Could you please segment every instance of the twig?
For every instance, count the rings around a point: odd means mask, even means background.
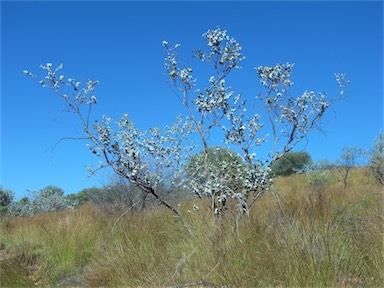
[[[211,271],[206,274],[205,277],[206,278],[219,266],[220,262],[218,262],[211,270]]]
[[[135,206],[141,202],[143,200],[140,200],[138,201],[131,206],[131,207],[118,217],[118,218],[115,222],[111,230],[112,235],[114,235],[114,230],[116,226],[118,221],[127,213]]]
[[[51,153],[53,153],[58,145],[63,141],[66,140],[87,140],[90,138],[88,137],[64,137],[62,138],[56,142],[51,150]]]
[[[181,259],[179,261],[176,266],[175,271],[172,276],[173,279],[177,274],[181,272],[184,267],[185,264],[187,260],[189,260],[192,255],[194,254],[197,249],[197,246],[188,257],[185,257],[185,256],[184,252],[183,255]]]

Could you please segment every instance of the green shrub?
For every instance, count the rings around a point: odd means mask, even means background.
[[[384,134],[382,130],[377,137],[372,150],[370,159],[368,165],[371,175],[380,183],[384,185]]]
[[[0,184],[0,215],[3,215],[7,213],[8,207],[12,202],[14,197],[14,193],[10,190],[4,190]]]
[[[272,172],[276,176],[288,176],[292,174],[300,171],[307,165],[311,164],[312,160],[310,155],[306,152],[288,152],[279,159],[271,166]]]

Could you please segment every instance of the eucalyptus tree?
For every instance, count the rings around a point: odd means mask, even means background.
[[[285,154],[290,151],[315,128],[326,112],[343,92],[343,87],[348,83],[343,74],[336,74],[337,85],[340,89],[338,96],[329,99],[326,94],[307,91],[296,97],[291,94],[289,89],[293,84],[291,77],[294,64],[288,63],[255,68],[259,82],[265,91],[253,99],[237,94],[227,83],[227,76],[240,67],[241,62],[246,58],[241,54],[242,46],[219,27],[202,34],[208,48],[195,50],[193,56],[213,67],[213,75],[209,78],[207,87],[199,87],[191,67],[183,67],[178,61],[176,53],[181,44],[169,45],[167,41],[163,41],[166,55],[165,60],[165,68],[171,82],[176,89],[181,102],[187,109],[188,117],[179,116],[174,124],[163,129],[153,127],[147,131],[140,131],[126,113],[116,122],[104,115],[100,121],[91,122],[92,107],[97,104],[97,99],[93,94],[99,81],[89,80],[83,83],[61,74],[62,64],[55,69],[51,63],[41,66],[47,75],[39,79],[40,84],[51,89],[67,104],[67,108],[77,116],[83,126],[84,138],[88,140],[88,146],[91,152],[102,159],[98,166],[92,169],[92,173],[107,166],[144,192],[150,194],[178,216],[188,231],[189,228],[178,209],[164,199],[159,192],[159,188],[165,185],[174,189],[189,189],[201,197],[209,196],[211,208],[215,207],[215,197],[219,191],[225,191],[225,196],[237,199],[243,211],[247,211],[261,195],[268,191],[272,183],[270,166]],[[225,189],[226,181],[216,181],[209,157],[210,140],[214,134],[222,136],[224,144],[238,151],[246,167],[246,172],[239,166],[235,173],[223,165],[220,172],[220,179],[225,179],[230,172],[232,181],[240,183],[236,189]],[[203,169],[198,173],[189,172],[189,176],[195,174],[198,178],[186,176],[185,164],[195,146],[189,139],[196,138],[190,134],[195,134],[199,140],[198,144],[203,150]],[[258,111],[251,111],[255,100],[262,103],[269,123],[271,139],[262,130],[264,124]],[[267,159],[256,157],[256,149],[268,140],[272,142],[273,148]],[[24,74],[36,78],[38,77],[25,69]]]

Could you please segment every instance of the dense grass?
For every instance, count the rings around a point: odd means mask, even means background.
[[[7,254],[0,262],[2,287],[32,287],[35,283],[41,286],[68,287],[78,286],[87,287],[162,287],[189,283],[212,284],[239,287],[383,287],[383,195],[382,186],[370,183],[361,171],[353,176],[347,190],[336,180],[326,187],[325,192],[320,195],[306,185],[305,174],[276,179],[274,189],[280,196],[265,195],[255,204],[249,216],[241,219],[238,234],[234,226],[234,215],[228,214],[224,219],[214,219],[205,204],[199,200],[182,202],[181,209],[186,220],[193,230],[193,235],[189,236],[171,212],[161,207],[155,207],[144,212],[129,212],[117,222],[119,215],[105,216],[96,206],[84,205],[72,211],[49,213],[23,218],[0,218],[0,244]],[[200,210],[188,213],[194,204],[200,205]]]

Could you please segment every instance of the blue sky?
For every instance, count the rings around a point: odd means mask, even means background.
[[[193,49],[204,48],[202,33],[219,25],[241,44],[246,58],[242,65],[243,69],[233,73],[230,84],[236,91],[252,98],[262,91],[254,67],[289,62],[296,64],[293,76],[295,91],[301,94],[304,90],[327,91],[331,96],[337,92],[333,73],[346,73],[350,81],[345,100],[339,101],[326,116],[322,124],[325,134],[311,133],[305,148],[315,161],[323,159],[336,160],[344,146],[370,148],[383,123],[383,2],[355,2],[177,2],[64,2],[30,2],[2,1],[1,6],[1,166],[0,185],[16,192],[17,198],[25,195],[28,190],[38,190],[48,185],[60,186],[67,193],[77,193],[83,188],[108,184],[110,174],[106,172],[90,179],[85,167],[98,161],[88,150],[83,141],[65,141],[53,148],[62,137],[81,136],[81,127],[74,116],[63,111],[64,105],[53,93],[22,73],[24,69],[39,73],[39,65],[50,62],[54,65],[64,64],[63,73],[81,81],[90,78],[100,80],[96,93],[99,103],[94,115],[98,119],[103,113],[116,119],[127,112],[139,128],[146,129],[152,126],[162,127],[173,122],[178,114],[186,112],[170,88],[164,70],[164,52],[161,41],[183,44],[178,54],[183,63],[193,67],[198,61],[190,56]],[[210,75],[210,69],[198,71],[196,77],[205,83]]]

